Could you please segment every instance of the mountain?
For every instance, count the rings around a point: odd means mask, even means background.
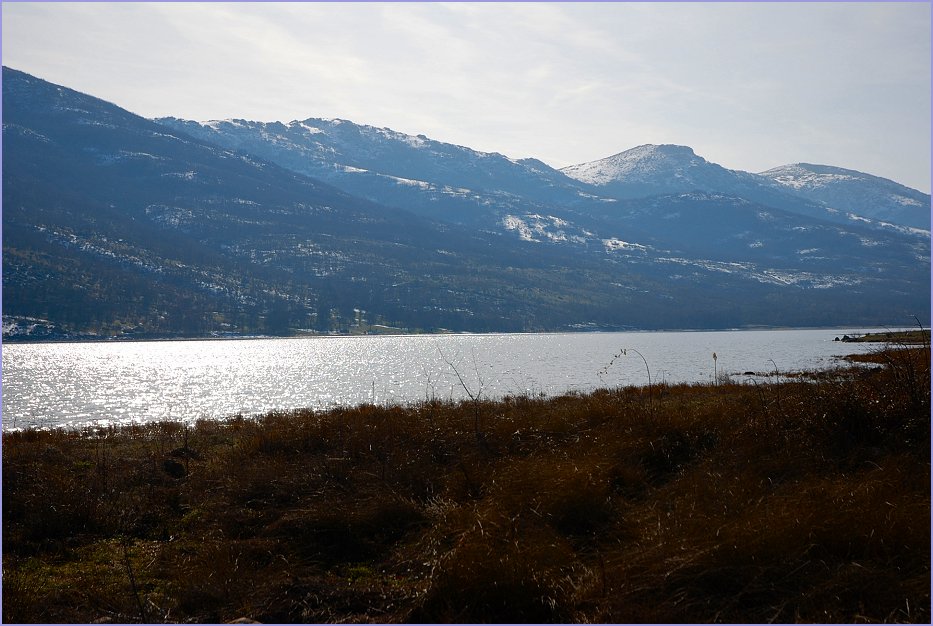
[[[536,212],[551,204],[572,205],[589,196],[589,188],[535,159],[514,160],[498,153],[487,153],[430,139],[422,135],[412,136],[389,129],[357,124],[346,120],[312,118],[288,123],[233,120],[199,122],[162,117],[156,121],[169,128],[227,148],[243,151],[301,174],[325,181],[348,192],[385,204],[404,207],[412,212],[449,222],[489,228],[502,219],[502,210]]]
[[[757,325],[793,326],[899,324],[929,309],[929,238],[851,221],[833,222],[732,193],[692,190],[640,198],[616,198],[533,159],[519,160],[345,121],[308,120],[286,124],[234,121],[206,124],[144,119],[106,102],[4,67],[3,72],[3,336],[204,336],[210,334],[291,334],[300,329],[349,332],[396,330],[520,331],[647,328],[724,328]],[[800,206],[823,207],[795,197]]]
[[[868,286],[876,282],[883,274],[890,281],[895,273],[909,279],[900,286],[905,290],[912,281],[922,280],[929,272],[927,252],[928,244],[923,237],[909,237],[809,218],[733,196],[703,192],[691,192],[673,195],[622,201],[600,217],[629,239],[647,248],[685,257],[688,265],[702,259],[718,265],[722,271],[740,272],[744,269],[759,268],[762,276],[771,276],[778,280],[815,287],[846,284]],[[886,290],[880,283],[875,289]]]
[[[842,258],[856,260],[863,250],[849,250],[851,242],[871,242],[876,248],[894,251],[913,264],[915,238],[902,239],[867,230],[882,225],[853,217],[788,192],[783,186],[763,176],[730,170],[709,162],[683,146],[642,146],[600,161],[557,170],[535,160],[514,160],[499,154],[480,153],[464,147],[343,120],[310,119],[283,124],[236,120],[196,122],[164,117],[158,122],[229,148],[239,148],[295,171],[324,178],[338,186],[424,214],[492,232],[506,231],[524,241],[618,251],[617,240],[633,244],[632,250],[665,250],[672,254],[689,250],[707,260],[729,254],[737,264],[755,259],[781,264],[782,271],[810,271],[823,260],[836,271]],[[707,207],[699,224],[681,210],[685,203]],[[661,221],[651,219],[653,214],[665,215]],[[854,227],[861,235],[848,234]]]
[[[770,169],[760,174],[784,186],[793,193],[807,199],[823,203],[827,206],[873,219],[928,230],[931,226],[931,196],[887,179],[856,171],[832,166],[798,163]]]
[[[758,203],[815,218],[844,224],[859,218],[815,200],[805,197],[767,177],[736,170],[730,170],[696,155],[692,149],[686,146],[649,144],[640,146],[597,161],[562,168],[561,172],[576,180],[593,186],[596,193],[606,196],[628,199],[698,191],[716,193],[745,198]],[[862,222],[880,228],[885,227],[870,219]]]
[[[636,147],[597,161],[569,166],[560,170],[566,175],[574,179],[594,186],[616,197],[633,198],[692,191],[721,191],[729,187],[743,184],[744,178],[740,173],[725,169],[700,157],[689,147],[676,145],[649,145]]]
[[[799,196],[767,177],[725,169],[698,156],[685,146],[642,146],[596,162],[558,170],[532,159],[515,160],[496,153],[484,153],[430,139],[343,120],[308,119],[286,123],[231,120],[201,122],[164,118],[155,121],[173,129],[231,149],[242,150],[296,172],[324,180],[348,192],[444,221],[490,232],[501,231],[503,227],[527,241],[542,240],[580,242],[598,233],[599,239],[615,237],[609,216],[617,200],[701,191],[738,198],[808,217],[848,225],[853,222],[888,231],[893,225],[857,216]],[[546,227],[559,222],[560,229]]]
[[[347,329],[364,310],[369,323],[424,328],[522,329],[527,316],[549,319],[550,297],[529,297],[526,283],[542,280],[526,267],[557,262],[505,244],[500,239],[453,228],[406,212],[371,203],[274,165],[179,134],[98,99],[3,68],[3,310],[7,329],[56,326],[61,333],[142,335],[201,334],[214,331],[277,333],[292,328]]]

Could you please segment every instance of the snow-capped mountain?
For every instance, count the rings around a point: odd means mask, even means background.
[[[782,185],[799,196],[824,203],[830,207],[876,220],[930,230],[931,222],[931,199],[929,195],[887,179],[857,171],[833,166],[797,163],[773,168],[759,174]]]
[[[566,167],[559,170],[570,177],[593,186],[596,194],[623,199],[644,198],[658,195],[687,193],[696,191],[716,193],[743,198],[810,217],[841,223],[850,222],[851,218],[844,213],[795,194],[769,178],[738,170],[730,170],[699,156],[689,147],[674,145],[648,145],[637,147],[600,160]]]
[[[360,198],[242,152],[236,152],[169,129],[106,102],[3,67],[3,311],[6,329],[41,328],[44,336],[106,335],[143,336],[201,335],[211,332],[284,333],[293,328],[344,329],[359,319],[354,310],[364,310],[370,323],[402,323],[411,328],[523,328],[520,317],[548,317],[547,304],[518,294],[506,295],[501,287],[516,284],[505,268],[549,258],[516,249],[501,238],[453,227]],[[513,322],[503,321],[500,307],[515,314]],[[484,293],[497,293],[492,307]]]
[[[311,174],[370,198],[490,232],[500,232],[528,244],[573,247],[586,254],[603,253],[613,262],[665,264],[676,258],[691,266],[766,282],[773,280],[801,287],[868,284],[877,278],[862,276],[867,267],[899,267],[898,272],[915,273],[918,262],[922,271],[927,247],[916,235],[905,238],[868,220],[854,220],[849,215],[795,195],[768,178],[711,163],[686,146],[641,146],[598,162],[557,170],[535,160],[516,160],[416,136],[340,120],[311,119],[287,124],[233,121],[199,123],[168,119],[159,122],[226,146],[240,148],[298,172]]]
[[[686,191],[732,183],[733,173],[696,155],[692,149],[686,146],[645,144],[600,160],[566,167],[561,169],[564,174],[582,182],[616,191],[616,195],[624,197],[640,197],[662,193]]]
[[[241,150],[296,172],[327,182],[347,192],[444,221],[487,229],[515,214],[554,214],[557,207],[585,214],[615,200],[700,191],[738,197],[818,219],[844,224],[857,221],[882,230],[893,225],[924,228],[923,217],[917,218],[916,204],[925,196],[907,188],[867,191],[867,187],[885,179],[861,175],[859,188],[833,194],[832,202],[807,191],[806,185],[788,186],[784,180],[723,167],[698,155],[690,147],[673,145],[642,145],[604,159],[557,170],[536,159],[516,159],[388,129],[358,124],[347,120],[311,118],[287,123],[228,120],[199,122],[164,117],[156,122],[226,148]],[[865,197],[888,199],[889,210],[877,210],[878,203],[864,201]]]
[[[612,198],[603,184],[580,181],[533,159],[520,160],[346,121],[309,119],[288,124],[233,121],[206,123],[145,120],[107,102],[3,68],[3,283],[5,328],[48,328],[47,336],[90,334],[165,336],[184,334],[316,331],[361,329],[363,316],[374,326],[482,331],[650,328],[724,328],[748,325],[894,324],[929,307],[929,237],[852,220],[829,222],[825,205],[796,197],[766,177],[727,170],[696,156],[689,148],[643,151],[630,157],[626,174],[647,181],[657,172],[655,190],[683,183],[691,189],[636,198]]]
[[[572,204],[588,196],[588,188],[536,159],[512,159],[501,154],[476,151],[470,148],[433,140],[422,135],[409,135],[385,128],[356,124],[347,120],[311,118],[290,123],[231,120],[200,122],[163,118],[156,121],[170,128],[225,147],[244,151],[301,174],[326,181],[348,192],[385,204],[399,206],[418,213],[452,222],[480,226],[500,219],[502,210],[539,212],[544,204]]]

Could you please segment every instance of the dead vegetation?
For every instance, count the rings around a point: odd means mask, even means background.
[[[930,355],[928,347],[878,352],[879,369],[777,384],[650,385],[553,398],[512,397],[501,401],[427,402],[411,407],[362,406],[325,412],[276,412],[254,419],[151,424],[77,432],[32,430],[3,434],[3,621],[8,622],[222,622],[243,616],[265,622],[930,622]]]

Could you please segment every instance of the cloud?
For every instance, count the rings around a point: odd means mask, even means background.
[[[930,5],[919,3],[48,3],[3,4],[3,63],[111,101],[145,116],[170,115],[200,119],[233,117],[286,121],[316,117],[341,117],[517,157],[534,156],[557,166],[600,158],[642,143],[681,143],[728,167],[759,170],[790,161],[815,160],[872,172],[929,191],[930,160]]]

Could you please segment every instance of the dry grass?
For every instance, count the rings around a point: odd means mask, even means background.
[[[518,397],[497,402],[427,403],[405,408],[364,406],[327,412],[297,411],[186,426],[169,423],[79,432],[31,431],[3,434],[3,618],[5,622],[87,622],[102,618],[123,622],[221,622],[244,616],[266,622],[930,622],[930,359],[928,347],[878,352],[878,370],[853,370],[811,380],[768,385],[668,386],[616,389],[550,399]]]

